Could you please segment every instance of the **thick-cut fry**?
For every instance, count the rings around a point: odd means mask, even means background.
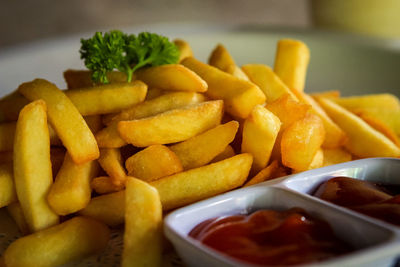
[[[125,227],[122,260],[121,266],[126,267],[134,266],[141,267],[156,266],[161,266],[162,250],[162,209],[159,194],[155,188],[144,182],[134,178],[128,178],[126,183],[125,202]]]
[[[8,151],[13,150],[14,137],[15,133],[15,129],[16,125],[15,122],[9,122],[5,123],[0,123],[0,151]]]
[[[110,177],[104,176],[94,178],[91,182],[91,187],[96,193],[101,194],[106,194],[121,191],[125,186],[124,184],[116,186],[111,180]]]
[[[321,147],[314,156],[314,157],[309,166],[307,170],[309,170],[319,168],[323,166],[324,160],[324,151]]]
[[[13,202],[17,201],[17,197],[14,184],[13,170],[13,166],[12,162],[10,162],[6,163],[0,164],[0,208],[4,207],[8,205]]]
[[[278,42],[277,49],[274,67],[274,71],[291,90],[296,90],[303,93],[304,89],[307,69],[310,57],[310,52],[307,46],[303,42],[296,40],[286,39],[282,39]]]
[[[179,108],[198,103],[203,102],[205,99],[204,95],[198,93],[192,92],[171,92],[160,96],[151,100],[148,100],[124,110],[109,119],[106,123],[108,125],[114,121],[141,119],[147,117],[153,116],[160,113],[173,109]]]
[[[278,167],[278,162],[275,160],[268,165],[268,166],[261,170],[252,178],[247,182],[246,183],[243,187],[245,187],[260,183],[268,180],[271,179],[273,173]]]
[[[387,125],[381,120],[380,119],[373,116],[370,116],[366,114],[360,114],[359,117],[361,118],[376,130],[382,133],[388,138],[396,145],[400,148],[400,140],[399,138],[396,134],[394,130]]]
[[[68,89],[72,89],[90,87],[95,85],[91,78],[91,71],[83,70],[75,70],[69,69],[64,72],[64,78],[67,84]],[[127,77],[125,73],[116,71],[112,71],[107,73],[107,77],[110,82],[110,83],[121,82],[125,82],[127,81]]]
[[[46,196],[53,181],[50,157],[50,146],[47,122],[46,109],[46,103],[42,100],[37,100],[25,106],[21,111],[17,123],[14,141],[14,177],[16,192],[31,232],[41,230],[58,223],[59,219],[58,215],[52,211],[47,202]]]
[[[379,108],[358,108],[351,111],[361,117],[365,117],[366,116],[370,118],[374,118],[375,120],[379,120],[389,127],[399,136],[400,136],[400,109],[396,110],[387,109]]]
[[[235,156],[235,152],[232,146],[231,145],[227,145],[224,150],[211,160],[210,163],[213,163],[224,160],[231,157]]]
[[[79,215],[87,216],[93,218],[98,221],[102,222],[110,226],[116,226],[121,224],[124,222],[125,208],[125,190],[123,190],[118,192],[107,194],[92,198],[89,204],[83,210],[79,211]]]
[[[262,64],[247,64],[242,66],[244,73],[248,76],[250,80],[258,86],[262,90],[266,97],[266,102],[269,103],[274,101],[283,96],[288,94],[292,100],[297,100],[297,97],[293,93],[287,86],[279,77],[269,66]]]
[[[138,147],[144,147],[155,144],[168,144],[183,141],[203,132],[219,124],[221,120],[223,112],[223,101],[219,100],[215,101],[209,101],[186,107],[165,112],[155,116],[138,120],[126,121],[122,121],[118,122],[118,131],[122,139],[131,144]]]
[[[281,146],[282,164],[293,169],[297,172],[308,169],[315,155],[320,148],[325,136],[324,128],[321,120],[317,115],[311,114],[307,114],[304,118],[293,123],[285,129],[282,135]]]
[[[309,95],[314,98],[323,97],[332,98],[336,98],[340,97],[340,91],[336,90],[332,90],[330,91],[319,92],[311,93]]]
[[[106,148],[100,150],[100,157],[98,160],[100,164],[100,165],[103,169],[109,176],[111,181],[114,185],[119,186],[123,185],[125,183],[126,175],[121,155],[120,150],[116,148]]]
[[[170,148],[178,157],[182,163],[183,169],[187,170],[190,169],[202,166],[208,163],[219,154],[223,152],[226,147],[233,141],[239,126],[239,122],[232,121],[225,124],[220,125],[201,134],[193,137],[183,142],[170,146]]]
[[[140,102],[144,101],[147,91],[147,85],[140,81],[135,81],[131,83],[113,83],[78,89],[64,91],[65,93],[78,110],[83,116],[90,115],[104,114],[118,112]]]
[[[142,81],[150,87],[158,88],[164,90],[186,91],[197,92],[203,92],[207,91],[207,83],[194,72],[182,65],[178,64],[167,64],[169,65],[164,65],[140,69],[134,73],[137,79]]]
[[[152,145],[135,154],[126,160],[125,165],[128,171],[128,175],[141,179],[148,182],[156,180],[162,177],[171,175],[182,171],[183,169],[182,164],[178,156],[172,151],[167,147],[163,145]]]
[[[322,145],[325,148],[337,148],[344,145],[347,141],[347,137],[345,132],[333,121],[318,103],[313,98],[308,95],[304,93],[299,92],[298,95],[302,102],[306,103],[311,105],[311,112],[319,116],[324,126],[325,130],[325,139]]]
[[[28,100],[17,91],[15,91],[5,96],[0,99],[0,122],[9,121],[15,121],[19,118],[18,117],[20,111],[25,105],[29,103],[29,100]]]
[[[29,234],[29,227],[27,223],[23,214],[22,208],[19,202],[14,202],[10,204],[7,207],[8,214],[11,216],[17,225],[19,230],[22,235],[26,235]]]
[[[384,135],[373,128],[360,118],[331,100],[327,98],[319,98],[318,101],[327,113],[346,133],[349,139],[345,146],[352,154],[361,157],[396,157],[400,156],[400,148],[396,146],[393,142]]]
[[[72,261],[78,260],[93,254],[98,253],[104,250],[110,237],[110,232],[106,225],[89,218],[81,217],[75,217],[63,223],[41,231],[18,239],[11,244],[6,250],[3,255],[4,261],[6,266],[22,266],[26,267],[49,266],[59,266]]]
[[[400,103],[398,98],[394,95],[385,93],[386,94],[374,94],[358,96],[343,97],[337,98],[333,98],[332,101],[349,110],[352,111],[356,109],[369,108],[367,109],[373,108],[377,108],[385,110],[400,110]]]
[[[82,116],[66,95],[53,84],[45,80],[37,79],[31,82],[23,83],[18,89],[18,91],[30,100],[43,99],[46,103],[48,111],[48,117],[54,129],[68,151],[74,161],[79,164],[95,159],[99,158],[99,151],[96,140]]]
[[[184,59],[188,57],[192,57],[193,56],[193,52],[191,47],[189,44],[189,43],[182,39],[176,39],[172,42],[178,47],[180,54],[178,62],[180,62]]]
[[[242,142],[241,151],[251,153],[253,156],[253,162],[252,171],[257,173],[262,169],[266,167],[270,159],[271,153],[277,136],[281,126],[279,118],[262,106],[257,104],[244,123]]]
[[[251,154],[246,153],[244,154],[240,154],[228,159],[215,163],[186,171],[149,183],[158,190],[162,204],[163,210],[168,210],[186,205],[196,201],[216,195],[233,189],[243,184],[247,177],[252,164],[252,158]]]
[[[97,161],[92,161],[81,164],[74,163],[69,154],[66,153],[63,164],[56,177],[55,181],[51,187],[47,197],[47,200],[53,211],[60,215],[65,215],[73,213],[82,209],[89,203],[91,196],[91,189],[90,182],[97,174],[99,169]]]
[[[263,92],[257,86],[250,82],[238,78],[228,74],[216,68],[203,63],[193,58],[187,58],[181,63],[194,71],[207,82],[208,88],[206,95],[213,99],[220,99],[224,100],[225,107],[226,111],[235,117],[242,118],[246,118],[257,104],[262,104],[265,102],[266,98]]]
[[[336,148],[334,149],[323,149],[324,159],[323,166],[327,166],[344,162],[351,161],[352,159],[352,157],[350,153],[342,148]]]
[[[223,71],[233,75],[238,78],[246,80],[249,80],[245,73],[238,67],[233,59],[233,58],[228,51],[222,44],[218,44],[214,50],[212,52],[209,59],[209,65],[213,66]]]

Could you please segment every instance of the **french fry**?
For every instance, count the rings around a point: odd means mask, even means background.
[[[37,79],[31,82],[23,83],[18,89],[18,91],[30,100],[43,99],[46,103],[48,111],[48,117],[54,129],[68,151],[75,163],[79,164],[99,158],[99,150],[95,138],[81,115],[66,95],[53,84],[45,80]]]
[[[361,118],[376,130],[382,133],[396,145],[396,146],[400,147],[400,140],[395,131],[378,118],[364,114],[361,113],[359,116]]]
[[[25,106],[21,111],[17,123],[14,141],[14,179],[17,195],[31,232],[38,231],[59,223],[59,218],[57,214],[52,211],[47,202],[46,196],[53,181],[50,157],[50,146],[47,122],[46,109],[46,103],[42,100],[37,100]]]
[[[352,112],[361,117],[367,117],[382,121],[382,123],[383,123],[389,127],[399,136],[400,136],[400,108],[399,110],[395,110],[379,108],[358,108],[353,110],[352,111]]]
[[[281,146],[282,164],[295,170],[295,172],[303,171],[308,169],[315,156],[315,155],[320,148],[325,136],[325,131],[321,120],[317,115],[311,114],[307,114],[304,118],[293,123],[285,129],[282,135]]]
[[[99,169],[96,161],[92,161],[81,164],[75,164],[67,152],[63,163],[47,196],[48,203],[54,212],[60,215],[65,215],[73,213],[86,207],[90,200],[91,196],[91,189],[90,182],[97,174]]]
[[[238,78],[246,80],[249,80],[246,74],[238,67],[233,59],[233,58],[228,51],[222,44],[218,44],[212,52],[209,59],[209,65],[213,66]]]
[[[262,90],[266,97],[266,102],[270,103],[287,94],[289,95],[291,99],[296,101],[298,99],[295,95],[279,77],[269,66],[262,64],[247,64],[242,66],[242,69],[252,82],[254,83]]]
[[[158,88],[164,90],[184,91],[199,92],[203,92],[207,91],[207,83],[202,79],[195,73],[186,67],[179,64],[169,64],[141,69],[135,72],[135,75],[137,79],[142,81],[150,87]]]
[[[122,159],[121,154],[119,149],[113,148],[109,149],[105,148],[100,150],[100,157],[98,161],[103,170],[109,175],[111,183],[112,183],[117,186],[120,186],[125,184],[126,177],[126,173],[124,168]]]
[[[225,147],[225,149],[211,160],[210,163],[213,163],[224,160],[231,157],[235,156],[235,152],[231,145],[229,145]]]
[[[7,211],[8,213],[13,219],[17,225],[19,230],[22,235],[26,235],[29,234],[29,227],[24,217],[23,213],[22,208],[19,202],[13,202],[7,206]]]
[[[0,151],[8,151],[13,150],[14,137],[15,133],[15,129],[16,125],[15,122],[9,122],[5,123],[0,123]]]
[[[373,94],[358,96],[343,97],[337,98],[333,98],[332,101],[349,110],[352,111],[356,109],[373,108],[377,108],[385,110],[400,110],[400,104],[399,99],[395,96],[391,94],[383,93],[385,94]]]
[[[208,86],[208,89],[205,94],[212,99],[220,99],[224,100],[226,111],[235,117],[242,118],[246,118],[254,107],[255,105],[264,103],[266,99],[265,95],[257,86],[250,82],[238,78],[228,74],[216,68],[203,63],[193,58],[187,58],[181,63],[195,72],[207,82]]]
[[[178,62],[180,62],[184,59],[188,57],[192,57],[193,56],[193,52],[191,47],[190,47],[189,43],[182,39],[175,39],[173,42],[178,48],[180,52],[180,54]]]
[[[277,49],[274,67],[274,71],[291,90],[295,90],[303,93],[306,78],[306,74],[309,61],[310,57],[310,52],[307,46],[303,42],[296,40],[286,39],[282,39],[278,42]]]
[[[342,148],[337,148],[333,149],[323,149],[324,159],[323,166],[327,166],[331,165],[345,162],[353,160],[352,159],[352,155],[347,151]]]
[[[223,111],[223,101],[218,100],[216,101],[209,101],[190,106],[169,111],[151,117],[138,120],[126,121],[122,121],[118,122],[118,131],[122,139],[128,143],[138,147],[144,147],[155,144],[166,144],[178,142],[186,140],[211,128],[219,124],[221,120]]]
[[[235,121],[231,121],[225,124],[220,125],[205,132],[180,143],[170,146],[170,148],[178,157],[182,163],[183,169],[187,170],[190,169],[202,166],[208,163],[219,154],[223,152],[226,147],[232,142],[239,127],[239,123]]]
[[[69,69],[64,72],[64,78],[67,84],[68,89],[84,88],[93,86],[96,84],[92,81],[91,76],[91,71],[83,70],[75,70]],[[127,81],[127,77],[125,73],[116,71],[112,71],[107,73],[107,77],[110,82],[110,83],[121,82],[125,82]]]
[[[400,148],[396,146],[393,142],[381,133],[377,131],[360,118],[331,100],[327,98],[319,98],[318,101],[327,113],[346,133],[349,139],[345,146],[348,151],[359,157],[396,157],[400,156]]]
[[[90,217],[96,220],[104,223],[110,226],[118,226],[124,222],[125,208],[125,189],[117,192],[103,195],[92,198],[89,204],[83,209],[78,213],[81,215]]]
[[[13,173],[13,166],[12,162],[10,162],[6,163],[0,164],[0,208],[4,207],[16,201],[17,201],[17,197],[15,189]]]
[[[126,183],[125,200],[125,224],[124,241],[122,257],[122,267],[139,266],[161,266],[162,246],[162,209],[159,194],[155,188],[144,182],[134,178],[128,178]]]
[[[18,239],[9,246],[3,254],[4,262],[6,266],[23,266],[27,267],[34,266],[58,266],[73,261],[81,259],[91,254],[99,253],[105,248],[110,237],[110,232],[106,225],[89,218],[79,217],[75,217],[63,223],[35,233]]]
[[[63,91],[83,116],[92,115],[104,114],[118,112],[140,102],[144,101],[147,91],[147,87],[142,81],[135,81],[131,83],[113,83],[78,89]]]
[[[186,171],[173,175],[164,178],[150,183],[150,184],[156,188],[159,193],[163,209],[168,210],[176,208],[234,189],[243,184],[247,177],[252,164],[252,158],[251,154],[246,153],[244,154],[240,154],[222,161]]]
[[[0,122],[11,121],[15,121],[19,118],[18,117],[20,111],[25,105],[29,103],[29,100],[28,100],[17,91],[13,91],[13,92],[5,96],[0,99]]]
[[[333,98],[337,98],[341,96],[340,91],[336,90],[330,90],[332,91],[317,92],[309,94],[310,96],[314,98],[322,97]]]
[[[273,172],[278,168],[278,162],[275,160],[274,160],[266,167],[261,170],[252,178],[247,182],[245,183],[243,187],[245,187],[260,183],[269,180],[272,176]]]
[[[110,177],[104,176],[93,178],[90,184],[92,189],[97,193],[100,194],[107,194],[120,191],[124,189],[125,185],[123,184],[119,185],[115,185],[111,180]]]
[[[125,165],[128,171],[128,175],[138,178],[147,182],[153,181],[165,176],[168,176],[180,172],[183,170],[182,164],[178,156],[171,150],[167,147],[163,145],[152,145],[135,154],[126,160]]]
[[[281,123],[278,117],[261,105],[256,105],[244,123],[242,142],[241,151],[251,153],[253,156],[253,162],[252,171],[257,173],[262,169],[266,167],[270,159],[271,153],[279,131],[281,126]]]
[[[323,166],[324,160],[324,151],[321,147],[314,156],[314,157],[310,164],[308,168],[308,170],[319,168]]]

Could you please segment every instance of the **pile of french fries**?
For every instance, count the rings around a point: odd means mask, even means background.
[[[18,90],[0,99],[0,209],[5,206],[24,236],[12,243],[3,254],[0,263],[6,266],[56,266],[80,259],[90,254],[101,252],[107,245],[110,228],[125,224],[122,266],[160,266],[162,259],[162,217],[165,212],[239,187],[251,185],[282,176],[360,158],[383,156],[400,157],[400,103],[395,96],[388,94],[343,97],[336,91],[308,94],[304,92],[307,69],[310,57],[309,48],[298,40],[283,39],[278,42],[274,68],[261,64],[248,64],[238,67],[224,45],[218,45],[211,54],[208,64],[196,60],[188,43],[182,40],[175,41],[181,52],[180,63],[147,68],[137,71],[133,82],[127,84],[125,74],[118,72],[109,73],[110,85],[93,85],[88,71],[68,70],[63,74],[69,89],[61,90],[47,80],[39,79],[20,85]]]

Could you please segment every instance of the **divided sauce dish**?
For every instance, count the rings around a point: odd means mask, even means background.
[[[400,252],[400,228],[390,224],[319,199],[311,195],[320,184],[333,177],[340,176],[345,176],[363,180],[388,184],[400,184],[400,159],[388,158],[370,158],[343,163],[296,174],[269,181],[253,186],[232,191],[194,204],[174,211],[165,218],[164,225],[164,231],[167,237],[173,244],[179,255],[188,266],[256,266],[233,259],[202,244],[198,241],[188,236],[189,232],[198,224],[208,219],[220,216],[239,214],[248,214],[261,209],[270,209],[283,210],[295,207],[300,207],[307,211],[311,216],[327,221],[333,229],[335,235],[355,248],[354,252],[316,263],[316,265],[335,266],[341,265],[350,266],[392,266]]]

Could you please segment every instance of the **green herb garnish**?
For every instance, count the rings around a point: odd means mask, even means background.
[[[130,82],[135,71],[140,68],[147,66],[157,66],[167,64],[173,64],[178,62],[179,56],[179,51],[177,47],[165,37],[154,33],[142,32],[137,36],[133,34],[126,34],[119,31],[115,30],[107,33],[96,32],[92,38],[86,39],[81,39],[81,46],[80,53],[86,67],[92,71],[92,80],[96,82],[105,83],[109,83],[106,74],[116,69],[127,74],[127,81]]]

